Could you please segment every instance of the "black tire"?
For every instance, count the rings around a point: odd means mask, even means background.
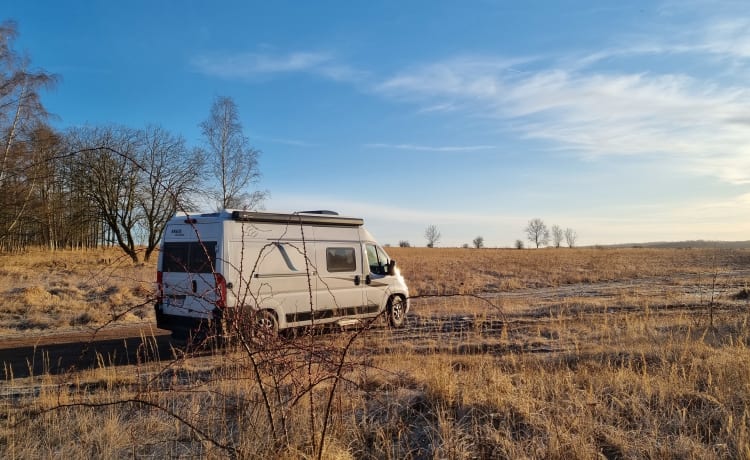
[[[239,339],[247,343],[251,342],[261,344],[277,337],[279,332],[277,319],[273,312],[269,310],[257,310],[247,307],[242,312],[238,321],[238,327]]]
[[[389,325],[394,328],[400,328],[404,326],[405,321],[407,304],[404,298],[400,296],[394,296],[389,299],[387,307],[387,316]]]
[[[258,336],[262,338],[277,338],[279,332],[277,319],[274,313],[268,310],[261,310],[255,313],[255,326]]]

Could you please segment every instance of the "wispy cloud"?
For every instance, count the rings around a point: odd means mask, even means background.
[[[406,150],[416,151],[437,152],[466,152],[488,150],[495,148],[495,146],[489,145],[448,146],[433,146],[413,144],[400,144],[378,143],[372,143],[363,145],[367,148],[387,149]]]
[[[271,206],[275,209],[314,209],[325,208],[334,210],[344,215],[365,216],[369,219],[380,220],[387,222],[413,223],[421,225],[432,222],[439,224],[505,224],[509,222],[514,223],[521,221],[526,217],[519,217],[507,214],[501,215],[465,213],[460,212],[428,210],[402,207],[397,205],[381,203],[370,201],[352,201],[336,197],[326,196],[300,195],[276,194],[271,197]]]
[[[652,36],[644,37],[632,36],[627,38],[623,45],[601,49],[577,58],[575,64],[581,67],[589,66],[608,59],[612,59],[652,55],[657,56],[701,55],[706,59],[711,58],[726,62],[741,62],[750,58],[750,19],[744,18],[719,18],[694,27],[684,26],[678,29],[665,27],[665,33],[656,37]]]
[[[511,61],[488,57],[454,58],[426,64],[397,73],[380,84],[376,90],[388,96],[430,107],[450,104],[475,116],[494,118],[505,127],[510,126],[523,137],[546,140],[552,148],[566,149],[588,158],[616,155],[658,155],[672,160],[676,168],[719,178],[723,181],[738,184],[750,183],[750,133],[745,122],[750,101],[750,90],[744,80],[719,80],[712,71],[713,62],[700,60],[700,53],[723,56],[729,59],[750,59],[750,23],[746,21],[715,23],[683,45],[653,44],[606,51],[580,59],[575,65],[569,65],[573,60],[564,55],[554,59],[529,58]],[[605,70],[592,65],[601,59],[627,55],[673,53],[695,53],[696,62],[704,64],[695,71],[657,73],[647,68],[639,70],[617,70],[616,63]],[[739,49],[729,45],[735,41],[740,44]]]
[[[643,37],[623,37],[623,44],[586,53],[577,52],[553,56],[519,56],[515,57],[466,55],[415,65],[375,82],[372,75],[340,61],[331,52],[249,53],[199,56],[192,61],[193,66],[204,74],[226,78],[247,78],[284,73],[305,73],[336,81],[355,84],[365,91],[416,105],[418,114],[464,114],[494,120],[505,130],[514,130],[521,138],[546,140],[550,148],[567,150],[587,159],[618,155],[659,156],[671,161],[675,169],[716,177],[723,181],[736,184],[750,184],[750,133],[747,109],[750,105],[750,88],[745,77],[750,76],[750,19],[741,18],[714,18],[703,24]],[[491,145],[439,146],[405,143],[370,143],[365,147],[374,148],[437,152],[467,152],[493,149]],[[661,58],[687,58],[690,64],[670,71],[664,71],[646,63]]]
[[[703,30],[699,32],[699,36],[693,45],[695,49],[712,53],[718,55],[745,59],[750,58],[750,19],[744,18],[731,18],[729,19],[717,20]]]
[[[264,75],[284,73],[308,73],[338,81],[354,81],[364,77],[365,73],[344,64],[337,62],[331,54],[323,52],[295,52],[277,55],[266,53],[259,53],[247,52],[232,54],[208,54],[195,57],[191,60],[191,64],[197,71],[206,75],[230,79],[239,79],[252,78]]]
[[[268,136],[261,134],[255,133],[250,136],[253,140],[257,140],[270,143],[286,145],[300,147],[314,147],[319,145],[314,143],[297,139],[277,137]]]

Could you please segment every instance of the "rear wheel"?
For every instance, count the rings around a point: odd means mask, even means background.
[[[406,300],[399,296],[394,296],[389,299],[387,307],[388,322],[391,327],[398,328],[403,327],[405,321],[406,311]]]

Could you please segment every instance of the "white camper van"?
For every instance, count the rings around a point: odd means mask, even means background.
[[[245,311],[253,313],[241,315],[273,334],[282,329],[328,323],[349,325],[383,313],[392,327],[401,327],[409,308],[408,288],[392,260],[364,227],[362,219],[340,216],[332,211],[316,211],[293,213],[279,213],[227,210],[217,213],[190,215],[180,214],[171,219],[166,226],[158,262],[157,282],[159,295],[155,307],[158,328],[172,330],[174,338],[183,338],[205,326],[221,324],[221,318],[240,317],[234,313]]]

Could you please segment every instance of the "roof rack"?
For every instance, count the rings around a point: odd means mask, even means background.
[[[233,220],[245,222],[268,223],[284,223],[292,225],[307,224],[311,225],[334,226],[341,226],[354,227],[361,226],[365,223],[362,218],[342,217],[334,214],[310,212],[300,213],[273,213],[235,210],[230,214]]]

